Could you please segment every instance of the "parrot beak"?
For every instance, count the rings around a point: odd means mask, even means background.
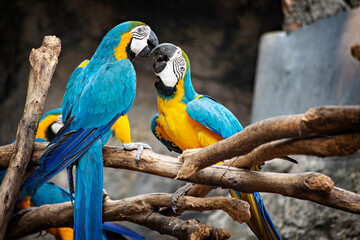
[[[147,43],[149,44],[137,55],[141,57],[146,57],[150,56],[151,52],[150,47],[153,48],[157,46],[159,44],[158,39],[155,33],[151,30],[150,33],[150,35]]]
[[[153,68],[155,73],[159,73],[166,67],[167,63],[167,62],[174,54],[176,50],[177,49],[175,45],[168,43],[163,43],[155,47],[151,52],[151,54],[154,54],[153,61]]]
[[[148,41],[148,45],[152,48],[156,47],[157,45],[158,47],[159,42],[157,37],[155,33],[151,30],[150,35]]]

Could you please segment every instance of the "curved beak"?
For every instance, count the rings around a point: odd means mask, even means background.
[[[149,38],[147,42],[147,46],[137,55],[141,57],[146,57],[150,56],[151,53],[151,49],[149,48],[153,48],[155,47],[159,44],[158,39],[155,33],[151,30],[150,29],[150,33]]]
[[[159,43],[158,39],[155,33],[154,33],[151,29],[150,34],[148,41],[148,45],[153,48],[157,46]]]
[[[160,44],[151,51],[151,54],[154,54],[153,61],[153,68],[155,73],[160,73],[166,66],[168,60],[172,57],[175,52],[177,48],[175,45],[168,43],[164,43]]]

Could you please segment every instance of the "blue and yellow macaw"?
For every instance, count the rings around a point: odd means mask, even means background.
[[[16,208],[21,210],[28,209],[31,207],[38,207],[45,204],[54,204],[70,201],[70,193],[66,190],[57,186],[52,183],[47,182],[36,191],[33,196],[28,195],[23,199],[17,201]],[[61,116],[62,112],[61,107],[48,112],[41,117],[37,130],[35,142],[50,142],[56,135],[63,125]],[[116,238],[123,239],[123,235],[135,240],[143,240],[143,237],[135,232],[125,227],[109,222],[105,222],[102,226],[102,239],[107,239],[107,233],[109,233]],[[125,139],[129,139],[129,133],[122,130],[130,125],[126,116],[121,116],[116,122],[112,128],[114,127],[114,135],[120,140]],[[69,240],[73,239],[73,229],[66,227],[61,227],[57,228],[51,228],[46,230],[51,234],[54,235],[57,240]],[[0,182],[2,180],[7,170],[0,171]]]
[[[69,78],[62,106],[62,117],[64,125],[39,161],[41,166],[34,171],[25,182],[22,189],[28,192],[34,191],[63,169],[76,161],[76,178],[74,216],[74,239],[101,239],[103,187],[103,175],[102,148],[111,135],[111,127],[119,117],[126,114],[129,110],[135,98],[136,76],[132,61],[137,56],[145,57],[150,55],[150,45],[156,46],[158,41],[156,36],[149,26],[141,22],[130,21],[118,25],[108,32],[98,47],[91,59],[83,61],[74,71]]]
[[[197,94],[193,88],[191,81],[190,70],[190,63],[188,57],[182,49],[172,44],[165,43],[159,45],[153,49],[153,66],[157,79],[155,85],[157,92],[157,104],[159,113],[154,116],[151,123],[151,128],[154,135],[159,140],[171,151],[181,152],[187,149],[202,148],[213,144],[225,138],[229,137],[243,129],[236,117],[226,108],[214,99],[208,96]],[[238,199],[242,199],[250,203],[251,218],[247,223],[259,239],[281,239],[273,224],[260,196],[257,192],[250,194],[230,190],[231,195]],[[254,167],[250,170],[259,171],[259,167]]]

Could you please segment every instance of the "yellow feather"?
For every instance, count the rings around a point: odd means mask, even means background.
[[[131,141],[131,135],[130,126],[127,113],[124,115],[120,116],[117,120],[112,126],[111,129],[114,130],[114,134],[116,138],[122,142],[124,144],[130,143]]]
[[[89,62],[89,60],[86,60],[82,62],[77,68],[85,67]]]
[[[53,123],[57,121],[57,115],[48,115],[39,123],[37,131],[36,138],[41,138],[47,141],[49,141],[49,139],[46,139],[46,129]]]
[[[164,99],[158,97],[157,102],[158,104],[159,116],[157,121],[158,123],[166,134],[179,148],[183,150],[188,149],[205,147],[217,142],[223,139],[220,135],[210,130],[204,126],[194,120],[190,118],[186,111],[186,105],[182,101],[185,92],[184,87],[184,80],[180,79],[177,85],[177,89],[175,93],[175,97],[171,99]]]
[[[114,53],[116,60],[124,59],[128,57],[127,56],[126,48],[130,42],[132,37],[132,34],[128,32],[121,35],[121,40],[118,45],[118,46],[114,48]]]

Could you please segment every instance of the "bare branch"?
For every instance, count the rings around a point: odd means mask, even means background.
[[[38,123],[40,119],[45,100],[50,83],[58,61],[58,57],[61,51],[60,40],[54,36],[45,36],[42,45],[39,49],[32,49],[29,59],[30,61],[30,69],[28,91],[23,116],[18,126],[14,151],[11,158],[10,164],[1,185],[0,192],[0,239],[3,239],[7,225],[13,211],[13,207],[19,191],[32,151]]]
[[[353,134],[347,134],[334,136],[309,139],[288,139],[275,141],[259,146],[249,153],[232,159],[232,160],[224,162],[223,165],[241,168],[249,168],[261,164],[266,161],[283,156],[304,154],[322,157],[333,156],[345,156],[355,154],[360,148],[360,133],[355,133]]]
[[[184,221],[173,217],[164,216],[156,212],[159,207],[171,207],[171,194],[162,194],[147,194],[129,198],[113,201],[106,196],[104,200],[103,217],[104,221],[128,221],[142,225],[161,233],[171,235],[180,239],[228,239],[230,236],[228,232],[224,230],[201,224],[195,220]],[[50,205],[44,205],[31,211],[16,219],[12,220],[7,232],[6,238],[16,238],[40,231],[47,228],[56,227],[71,227],[73,222],[73,205],[69,202],[65,203]],[[219,209],[224,210],[233,216],[235,220],[241,223],[250,219],[249,204],[243,201],[225,197],[203,198],[186,197],[179,198],[178,204],[179,208],[183,211],[193,210],[198,211],[203,211]],[[200,238],[191,238],[195,236]]]
[[[255,192],[264,192],[277,193],[285,196],[314,201],[320,204],[331,207],[354,213],[360,213],[360,195],[348,191],[333,187],[333,183],[329,177],[319,173],[303,173],[293,174],[277,173],[255,172],[230,167],[216,165],[204,169],[189,177],[183,180],[199,184],[222,187],[250,193]],[[151,174],[169,178],[175,178],[183,164],[179,162],[175,158],[154,153],[145,149],[140,158],[139,165],[135,162],[136,151],[127,151],[113,147],[104,147],[103,152],[104,166],[107,167],[127,169]],[[3,152],[4,149],[12,149],[7,146],[0,147],[0,160],[4,160],[3,156],[9,155]],[[35,148],[41,148],[47,145],[43,143],[35,143]],[[35,156],[40,156],[42,151],[38,152],[34,151]],[[328,197],[317,197],[319,195]]]
[[[236,134],[230,137],[208,147],[203,148],[196,152],[185,151],[181,156],[179,160],[185,163],[183,167],[178,173],[177,178],[182,179],[189,177],[199,170],[212,165],[222,160],[228,159],[248,153],[262,144],[273,141],[286,138],[304,139],[317,136],[342,134],[360,132],[360,106],[338,107],[328,107],[312,108],[302,115],[293,115],[270,118],[253,124]]]

